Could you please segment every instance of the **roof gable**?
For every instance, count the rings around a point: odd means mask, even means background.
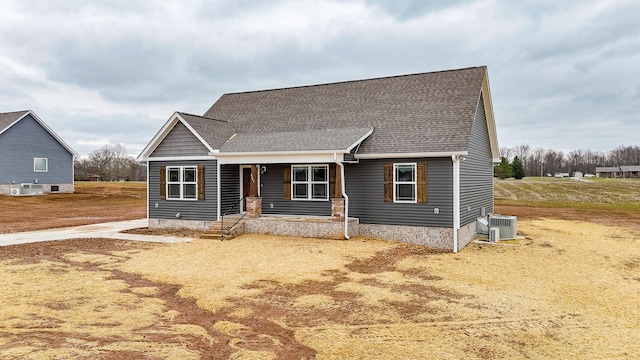
[[[213,152],[221,146],[233,135],[233,129],[227,122],[195,115],[179,112],[177,112],[172,115],[140,154],[137,160],[147,160],[151,157],[163,156],[173,157],[178,156],[189,157],[194,155],[208,157],[209,153]],[[171,133],[178,125],[177,131],[183,133],[180,135],[174,134],[185,139],[185,130],[197,139],[203,151],[194,148],[198,145],[192,144],[191,150],[187,149],[185,151],[192,151],[191,156],[182,151],[170,155],[162,149],[165,140],[171,141]],[[156,150],[160,148],[162,150],[157,153]],[[199,154],[192,154],[194,150]]]
[[[490,96],[480,97],[481,93],[489,92],[485,66],[463,69],[309,86],[230,94],[225,94],[205,113],[205,117],[220,119],[230,122],[239,134],[260,134],[331,129],[376,128],[374,132],[360,145],[359,154],[442,153],[463,153],[467,151],[475,114],[479,99],[484,98],[492,146],[497,156],[497,143]]]
[[[17,123],[29,115],[46,131],[63,147],[74,157],[78,157],[78,154],[59,136],[43,121],[31,110],[24,110],[26,111],[21,111],[6,113],[0,113],[0,134],[4,133]]]

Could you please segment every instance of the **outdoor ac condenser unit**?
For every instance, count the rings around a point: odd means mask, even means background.
[[[500,228],[496,227],[491,227],[489,233],[489,241],[492,243],[496,243],[499,241],[500,235]]]
[[[517,217],[515,216],[494,215],[489,218],[489,228],[495,228],[493,227],[499,228],[499,235],[501,240],[515,239],[517,236]]]

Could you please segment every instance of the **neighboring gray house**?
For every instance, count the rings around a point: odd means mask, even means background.
[[[74,192],[74,158],[78,155],[59,136],[31,110],[22,111],[6,113],[0,113],[0,194],[9,195],[16,195],[33,193]]]
[[[596,176],[606,178],[636,178],[640,177],[640,165],[621,165],[623,166],[607,167],[596,167]]]
[[[150,227],[184,226],[198,228],[208,228],[224,214],[245,211],[249,214],[245,232],[316,236],[323,234],[304,226],[325,220],[338,225],[340,236],[363,235],[428,245],[457,251],[473,240],[477,218],[493,213],[493,163],[498,161],[498,147],[487,73],[485,66],[454,70],[261,91],[225,94],[202,116],[177,112],[173,114],[139,156],[139,160],[148,161],[148,214]],[[298,220],[296,225],[268,222],[267,219],[292,219]]]

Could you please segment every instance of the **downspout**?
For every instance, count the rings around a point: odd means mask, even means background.
[[[146,196],[146,201],[147,225],[148,227],[148,223],[150,216],[150,189],[149,191],[150,185],[149,187],[150,181],[150,177],[149,179],[151,161],[147,158],[146,175],[146,181],[147,185]]]
[[[344,238],[349,241],[348,228],[348,220],[349,212],[348,214],[349,204],[349,198],[346,192],[345,177],[344,165],[337,160],[337,153],[334,153],[334,160],[336,164],[340,169],[341,179],[341,188],[342,194],[345,200],[344,209]]]
[[[460,157],[456,155],[452,155],[453,169],[453,252],[456,253],[458,252],[458,231],[460,228]]]
[[[221,179],[220,181],[221,176],[220,174],[221,168],[220,164],[219,159],[216,159],[216,194],[217,200],[216,198],[217,206],[216,221],[220,221],[221,219],[221,187],[220,189],[221,183]]]

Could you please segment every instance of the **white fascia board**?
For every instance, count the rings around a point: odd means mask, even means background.
[[[499,158],[499,151],[498,140],[495,122],[490,90],[488,77],[488,73],[485,69],[485,74],[482,85],[481,91],[483,103],[489,136],[490,145],[492,156],[494,160]],[[479,106],[479,99],[478,104]]]
[[[355,154],[355,159],[374,159],[397,158],[429,158],[446,157],[450,157],[453,155],[460,156],[464,156],[468,155],[468,151],[455,151],[453,152],[428,152],[406,153],[381,153],[359,154]]]
[[[12,124],[12,125],[23,119],[25,117],[30,114],[48,133],[53,137],[75,158],[79,157],[78,153],[74,150],[60,137],[42,120],[32,111],[30,110],[25,113],[25,114]]]
[[[174,112],[172,116],[165,123],[139,155],[136,159],[139,161],[144,161],[149,160],[149,157],[151,154],[164,139],[178,122],[181,122],[203,145],[211,152],[215,151],[211,147],[189,124],[182,118],[178,112]]]
[[[219,153],[216,157],[220,164],[264,164],[287,163],[334,163],[337,157],[338,161],[343,161],[344,153],[342,152],[332,152],[312,153],[304,152],[272,153],[236,154],[232,156],[225,156]]]
[[[373,133],[374,129],[373,128],[369,131],[363,136],[346,149],[347,154],[348,153],[352,151],[354,147],[355,147],[360,144]]]

